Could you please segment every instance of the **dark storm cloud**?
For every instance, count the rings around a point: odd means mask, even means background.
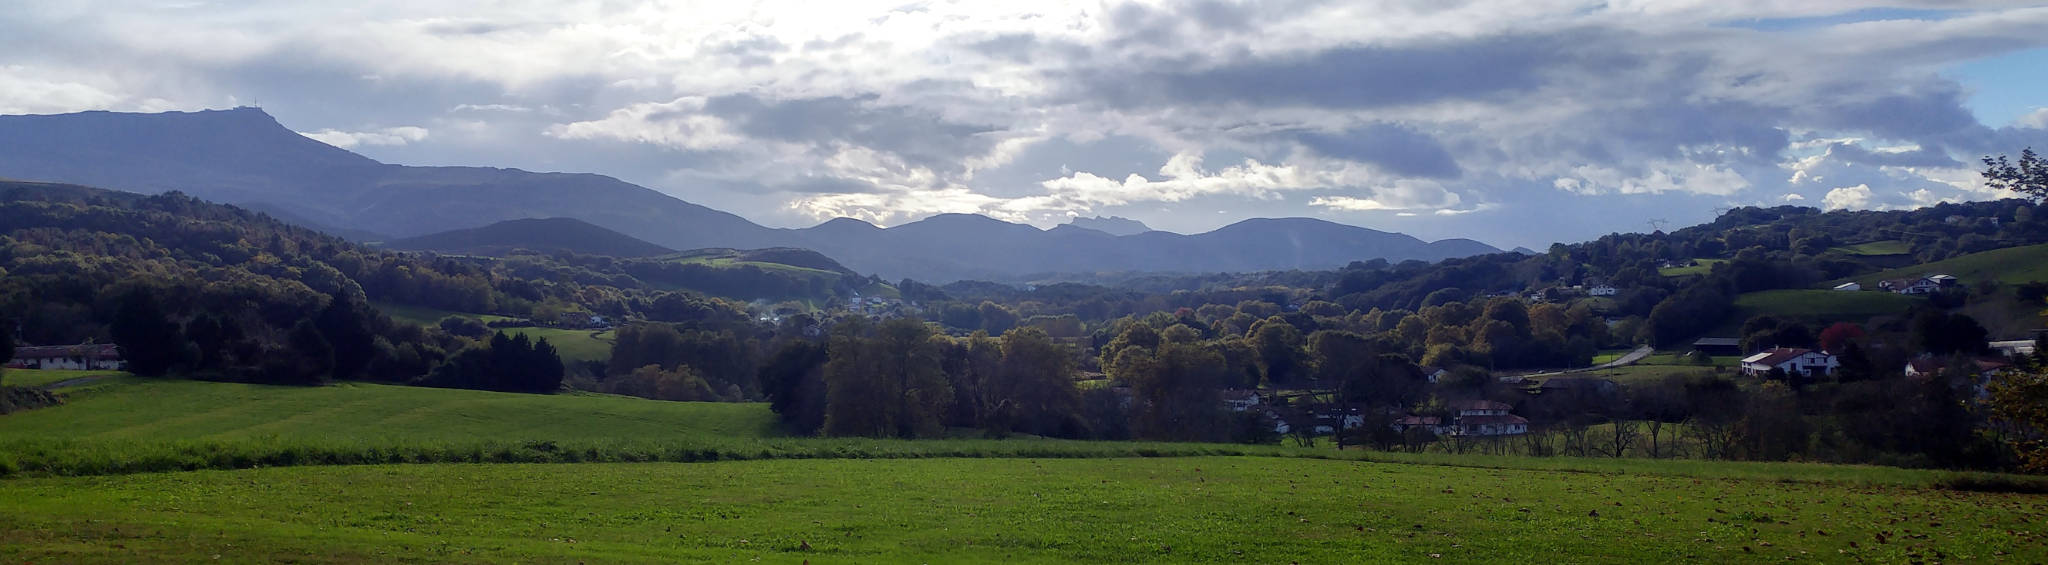
[[[1314,152],[1326,156],[1372,164],[1392,173],[1404,176],[1436,178],[1441,179],[1459,177],[1461,169],[1449,151],[1433,137],[1401,125],[1388,123],[1376,123],[1337,133],[1308,132],[1296,135],[1294,139]]]
[[[1623,73],[1636,64],[1633,57],[1617,52],[1600,52],[1584,48],[1584,42],[1568,34],[1510,36],[1399,47],[1340,47],[1300,55],[1239,61],[1187,71],[1155,69],[1134,74],[1102,73],[1083,79],[1094,92],[1118,107],[1176,103],[1314,107],[1337,109],[1357,109],[1459,100],[1499,100],[1533,91],[1544,84],[1546,68],[1559,67],[1585,68],[1597,65]]]

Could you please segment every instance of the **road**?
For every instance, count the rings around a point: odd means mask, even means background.
[[[1641,346],[1610,362],[1597,365],[1591,367],[1529,374],[1520,376],[1530,378],[1537,378],[1612,368],[1631,365],[1652,354],[1654,350],[1649,346]]]

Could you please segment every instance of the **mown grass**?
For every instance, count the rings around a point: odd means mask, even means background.
[[[611,330],[597,331],[539,327],[498,328],[507,335],[527,335],[529,339],[546,338],[566,361],[607,361],[615,341],[615,332]],[[421,307],[390,304],[376,304],[377,308],[397,320],[420,325],[435,325],[448,316],[464,316],[487,322],[511,320],[505,316],[464,313]]]
[[[119,371],[93,370],[68,370],[6,369],[0,371],[0,385],[40,388],[70,380],[92,377],[115,376],[127,374]]]
[[[1787,289],[1744,293],[1735,300],[1736,312],[1703,335],[1717,337],[1738,337],[1742,324],[1753,316],[1766,314],[1815,326],[1816,330],[1834,322],[1846,322],[1864,323],[1874,316],[1902,314],[1915,305],[1926,303],[1924,298],[1877,291],[1843,291],[1808,289]]]
[[[1671,277],[1704,275],[1710,273],[1713,265],[1727,261],[1724,259],[1695,259],[1696,265],[1684,267],[1666,268],[1660,268],[1659,273],[1664,276]]]
[[[1364,563],[1393,562],[1754,563],[1793,560],[1901,562],[2042,561],[2048,554],[2039,525],[2048,519],[2048,497],[1838,484],[1243,457],[1162,459],[791,460],[677,464],[363,466],[170,473],[119,478],[12,479],[0,501],[0,555],[11,561],[82,563],[143,561],[314,562],[457,561],[470,562],[1087,563]]]
[[[1947,274],[1957,277],[1962,284],[1969,285],[1985,280],[1995,280],[2008,285],[2036,281],[2048,281],[2048,244],[1992,250],[1959,256],[1950,259],[1884,271],[1830,282],[1829,286],[1852,281],[1858,282],[1866,289],[1875,289],[1878,281],[1901,278],[1916,278],[1934,274]]]
[[[0,441],[64,439],[69,440],[178,441],[201,440],[307,440],[374,443],[420,441],[612,440],[622,438],[758,438],[774,435],[774,415],[762,404],[664,402],[617,396],[580,394],[536,395],[345,382],[321,387],[296,387],[128,377],[122,384],[75,395],[63,407],[11,415],[0,428]]]
[[[1879,256],[1902,255],[1911,253],[1911,247],[1910,243],[1898,240],[1884,240],[1839,247],[1835,248],[1850,254],[1868,256]]]

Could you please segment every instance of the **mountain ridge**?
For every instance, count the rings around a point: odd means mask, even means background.
[[[384,242],[384,247],[392,249],[490,256],[504,256],[518,249],[557,253],[568,253],[622,257],[644,257],[673,253],[673,250],[574,218],[528,218],[503,221],[480,227],[459,229]]]
[[[1328,268],[1375,258],[1430,261],[1501,251],[1471,240],[1424,241],[1407,235],[1305,218],[1247,220],[1204,233],[1187,235],[1153,231],[1120,235],[1082,225],[1048,230],[971,214],[945,214],[886,228],[849,218],[832,219],[808,228],[773,228],[602,174],[545,172],[486,167],[421,167],[385,164],[298,134],[258,108],[143,114],[106,112],[0,117],[0,176],[77,183],[142,193],[178,190],[205,199],[263,210],[308,226],[402,239],[526,218],[572,218],[668,249],[797,247],[817,251],[861,272],[939,282],[971,278],[1004,280],[1030,273],[1126,271],[1207,272]]]

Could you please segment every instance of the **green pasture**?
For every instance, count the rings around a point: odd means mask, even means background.
[[[90,377],[118,376],[127,374],[119,371],[91,370],[50,370],[28,369],[0,369],[0,385],[28,387],[44,387],[66,381]]]
[[[70,397],[65,405],[8,415],[0,426],[0,442],[31,440],[146,442],[195,441],[342,441],[360,443],[483,441],[715,438],[756,438],[771,434],[775,419],[764,404],[666,402],[595,394],[538,395],[356,383],[300,387],[125,377],[121,384]]]
[[[1877,241],[1845,246],[1834,248],[1853,255],[1876,256],[1904,255],[1911,253],[1911,245],[1907,242],[1896,240]]]
[[[1697,265],[1685,267],[1667,268],[1659,268],[1659,274],[1669,277],[1703,275],[1710,273],[1713,265],[1725,262],[1725,259],[1703,259],[1696,259]]]
[[[615,342],[615,332],[611,330],[600,331],[538,327],[498,328],[509,335],[525,334],[531,339],[546,338],[566,361],[604,361],[610,358],[611,349]],[[509,320],[507,316],[464,313],[421,307],[379,303],[376,307],[396,320],[422,325],[435,325],[448,316],[465,316],[487,322]]]
[[[1834,322],[1848,322],[1863,323],[1876,316],[1903,314],[1916,305],[1926,303],[1924,298],[1877,291],[1842,291],[1811,289],[1788,289],[1744,293],[1735,300],[1736,312],[1718,326],[1703,335],[1721,337],[1737,337],[1744,322],[1754,316],[1766,314],[1815,326],[1816,330]]]
[[[2007,284],[2015,284],[2038,281],[2048,281],[2048,244],[1992,250],[1959,256],[1950,259],[1884,271],[1830,282],[1829,286],[1852,281],[1858,282],[1869,292],[1874,292],[1878,281],[1901,278],[1916,278],[1934,274],[1947,274],[1957,277],[1962,285],[1971,285],[1984,280],[1993,280]]]
[[[12,562],[119,563],[146,561],[377,563],[413,561],[651,563],[695,562],[842,563],[1357,563],[1392,562],[1753,563],[1795,561],[2039,562],[2048,556],[2039,525],[2048,521],[2048,496],[1930,490],[1896,486],[1497,469],[1261,457],[1165,459],[1061,459],[805,460],[573,465],[432,465],[313,467],[8,480],[0,504],[0,557]]]

